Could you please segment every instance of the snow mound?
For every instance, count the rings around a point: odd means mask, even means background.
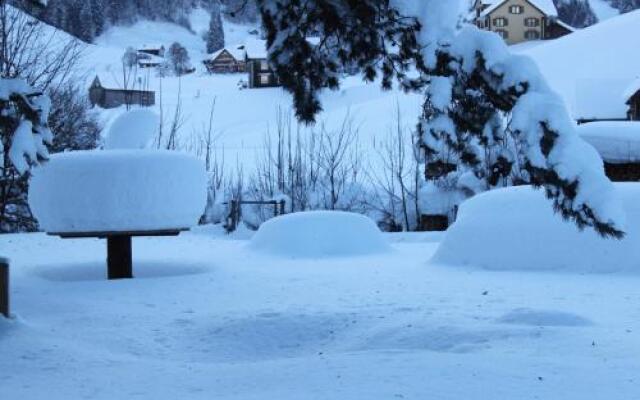
[[[466,265],[493,270],[536,270],[604,273],[611,272],[640,272],[640,201],[640,183],[616,183],[614,187],[626,213],[627,223],[626,237],[622,240],[602,239],[594,231],[587,229],[581,232],[572,223],[563,221],[561,217],[553,212],[551,203],[545,198],[544,193],[527,186],[490,191],[471,198],[461,205],[457,222],[452,225],[431,261],[431,264]]]
[[[44,165],[35,169],[29,190],[29,204],[42,229],[48,232],[91,232],[174,229],[191,227],[197,223],[205,208],[207,178],[204,167],[200,161],[188,155],[176,152],[143,150],[115,150],[111,151],[81,151],[56,154]]]
[[[121,115],[112,123],[105,141],[105,149],[111,150],[120,149],[142,149],[150,147],[154,139],[160,123],[158,115],[153,111],[145,109],[136,109],[125,113]]]
[[[519,308],[511,311],[500,318],[498,322],[506,324],[522,325],[537,326],[541,327],[545,326],[556,327],[574,327],[592,325],[591,321],[579,315],[566,312],[551,310],[537,310],[525,308]]]
[[[319,258],[339,256],[359,256],[382,253],[391,250],[389,245],[374,222],[366,216],[352,213],[331,211],[316,211],[290,214],[272,219],[262,224],[250,243],[250,247],[255,250],[276,255],[298,258]]]

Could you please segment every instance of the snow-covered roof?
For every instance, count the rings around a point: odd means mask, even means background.
[[[623,95],[623,100],[626,102],[637,93],[640,91],[640,78],[637,78],[628,86]]]
[[[629,81],[625,79],[581,79],[576,82],[575,95],[575,103],[573,111],[574,119],[626,119],[628,109],[626,102],[622,95],[629,85]]]
[[[245,56],[245,51],[244,46],[230,46],[216,51],[207,57],[208,60],[215,60],[219,55],[225,51],[232,55],[236,60],[244,60]]]
[[[558,25],[572,32],[574,32],[578,29],[566,23],[559,19],[556,19],[554,22]]]
[[[246,56],[251,59],[267,59],[267,44],[266,40],[259,39],[253,38],[249,38],[245,43]]]
[[[604,160],[611,163],[619,163],[636,162],[640,161],[640,122],[634,121],[608,121],[606,122],[596,122],[579,125],[577,129],[579,135],[596,149]]]
[[[553,0],[525,0],[533,6],[537,8],[547,16],[555,17],[559,16]],[[481,16],[486,16],[490,14],[509,0],[490,0],[486,2],[492,4],[482,12]]]
[[[139,51],[152,50],[158,50],[164,48],[164,45],[160,44],[144,44],[138,48]]]

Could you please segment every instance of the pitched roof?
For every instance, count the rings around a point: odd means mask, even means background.
[[[640,92],[640,78],[637,78],[628,86],[623,95],[623,99],[626,103],[629,99],[639,92]]]
[[[557,17],[558,13],[556,8],[552,0],[525,0],[545,14],[545,15],[553,17]],[[491,5],[481,13],[481,16],[485,16],[491,14],[495,10],[508,1],[509,0],[489,0],[491,3]]]
[[[573,110],[574,118],[579,119],[626,119],[628,109],[622,96],[629,84],[629,80],[623,79],[608,78],[606,79],[581,79],[576,82],[575,95],[575,109]]]
[[[231,47],[226,47],[216,51],[211,54],[207,57],[207,60],[215,60],[221,54],[225,51],[227,52],[238,61],[244,60],[245,56],[245,51],[244,46],[229,46]]]

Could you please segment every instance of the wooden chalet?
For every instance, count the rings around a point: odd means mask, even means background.
[[[217,51],[212,54],[205,60],[203,62],[209,73],[242,73],[246,72],[246,64],[244,46],[239,46],[235,48],[224,48]]]
[[[139,53],[148,54],[154,56],[161,57],[165,57],[165,52],[166,50],[164,45],[143,45],[141,48],[137,49],[138,54]]]
[[[92,105],[107,109],[119,107],[123,105],[128,105],[151,106],[155,105],[155,91],[134,90],[114,89],[104,87],[98,76],[97,75],[89,89],[89,98]]]
[[[532,40],[539,40],[554,39],[573,32],[573,28],[559,20],[557,10],[552,0],[476,0],[473,6],[473,14],[472,19],[479,28],[497,33],[510,45]]]
[[[249,80],[248,84],[249,88],[276,87],[280,85],[279,80],[270,66],[267,59],[267,48],[265,40],[251,39],[245,44],[245,54],[246,70],[249,75]]]

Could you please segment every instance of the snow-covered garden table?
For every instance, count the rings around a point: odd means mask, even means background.
[[[41,228],[49,234],[66,238],[107,238],[108,279],[132,278],[132,236],[174,236],[196,225],[205,208],[207,195],[207,177],[204,167],[200,161],[188,155],[176,152],[152,150],[114,150],[109,151],[87,151],[56,154],[43,166],[35,169],[30,187],[29,200],[31,208],[39,222]]]

